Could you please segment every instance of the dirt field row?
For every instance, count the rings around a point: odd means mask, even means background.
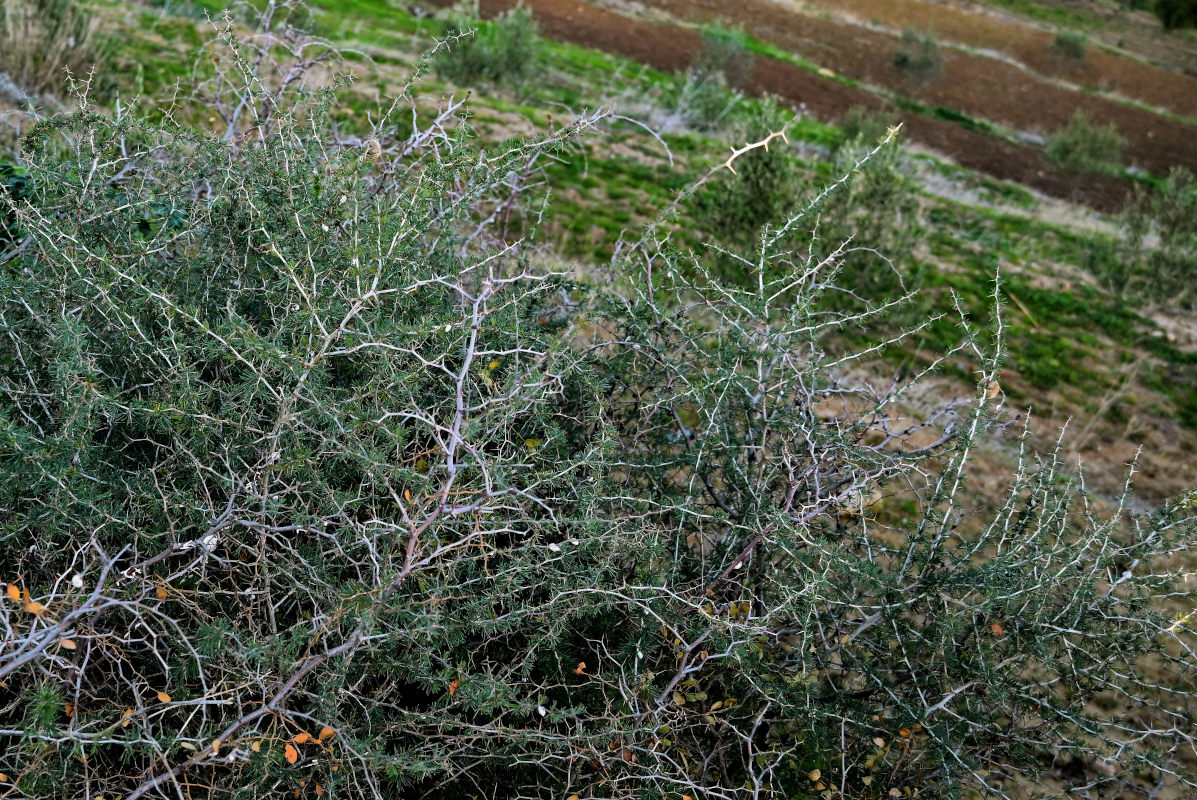
[[[1136,107],[1061,87],[1039,78],[1010,63],[945,48],[942,77],[921,88],[911,88],[891,62],[901,42],[898,36],[845,22],[801,14],[765,0],[739,0],[735,4],[716,0],[642,0],[644,5],[686,20],[740,26],[749,34],[854,79],[915,98],[931,107],[941,106],[1020,131],[1046,135],[1066,125],[1078,109],[1100,124],[1113,123],[1126,141],[1125,162],[1162,176],[1177,164],[1197,173],[1197,128]],[[1193,84],[1188,102],[1197,107],[1197,81],[1156,69],[1159,76]],[[951,9],[920,4],[942,13]]]
[[[545,35],[615,53],[668,72],[684,69],[700,51],[700,37],[696,31],[665,22],[654,22],[625,15],[578,0],[525,0],[524,5],[533,11]],[[946,155],[964,167],[1026,185],[1053,196],[1069,197],[1073,185],[1049,164],[1039,149],[1011,143],[955,124],[917,114],[900,113],[908,138]],[[819,119],[837,120],[852,106],[881,107],[885,103],[868,91],[831,80],[785,62],[758,58],[747,87],[752,91],[774,93],[796,106],[802,104]],[[1080,185],[1075,196],[1097,209],[1109,211],[1119,208],[1129,188],[1125,182],[1112,179],[1092,179]],[[481,0],[481,12],[488,17],[515,6],[517,0]],[[700,11],[720,4],[712,0],[678,3]],[[788,17],[768,17],[776,23],[793,24]],[[441,5],[449,5],[453,0],[434,0]],[[652,0],[661,4],[672,0]]]
[[[1083,63],[1068,63],[1052,55],[1050,46],[1055,34],[986,14],[977,8],[965,9],[919,0],[772,0],[775,5],[797,11],[807,9],[852,17],[862,23],[874,23],[894,31],[912,28],[930,33],[939,40],[1003,54],[1039,74],[1063,80],[1079,86],[1110,92],[1185,116],[1197,117],[1197,78],[1160,68],[1145,62],[1117,55],[1097,47],[1088,47]],[[1157,47],[1168,36],[1161,31],[1157,35]]]

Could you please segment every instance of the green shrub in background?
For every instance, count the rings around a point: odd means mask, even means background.
[[[1197,27],[1197,0],[1154,0],[1152,10],[1160,20],[1166,30],[1172,30]]]
[[[852,106],[839,123],[841,138],[836,146],[837,150],[853,142],[873,145],[885,138],[889,129],[898,124],[898,113],[883,109],[871,109],[860,106]]]
[[[912,89],[918,89],[942,76],[944,58],[938,43],[931,35],[908,28],[903,32],[900,45],[893,55],[892,64]]]
[[[446,18],[446,34],[449,38],[447,46],[439,51],[434,61],[434,66],[439,75],[461,85],[483,83],[519,85],[535,73],[542,48],[541,40],[531,12],[521,6],[508,10],[489,22],[480,21],[476,1],[471,5],[462,5],[449,12]]]
[[[1088,43],[1084,34],[1073,31],[1059,31],[1053,38],[1049,48],[1053,57],[1062,63],[1081,64],[1085,62],[1088,47]]]
[[[259,103],[274,90],[243,49],[228,28],[225,90],[254,109],[227,140],[87,110],[40,123],[25,141],[30,194],[10,209],[19,240],[0,246],[0,582],[0,773],[26,797],[217,798],[706,797],[1014,797],[1041,774],[1111,796],[1145,784],[1191,793],[1192,617],[1169,618],[1164,602],[1194,604],[1177,560],[1192,551],[1197,497],[1180,498],[1157,515],[1133,513],[1125,496],[1105,506],[1066,476],[1056,454],[1035,458],[1025,437],[1004,494],[977,503],[967,467],[977,443],[1001,422],[996,383],[1004,330],[961,327],[961,344],[945,356],[978,371],[973,395],[904,419],[925,375],[872,384],[863,367],[885,343],[838,352],[842,331],[868,332],[904,300],[872,285],[858,290],[847,247],[793,247],[796,238],[883,153],[873,147],[816,197],[769,217],[727,281],[712,273],[709,251],[678,250],[663,218],[626,243],[594,285],[577,285],[528,239],[510,243],[496,222],[517,175],[597,119],[580,119],[541,138],[481,150],[452,111],[402,126],[385,116],[357,142],[331,134],[331,94],[284,94],[281,106]],[[775,156],[780,147],[746,149],[732,164],[741,176]],[[699,191],[736,179],[719,167]],[[774,108],[761,117],[762,130],[786,118]]]
[[[894,271],[884,262],[906,263],[923,230],[920,218],[918,196],[913,183],[903,170],[901,148],[893,144],[895,127],[891,126],[877,136],[868,124],[863,131],[837,148],[833,162],[835,175],[853,173],[859,163],[867,161],[869,167],[828,198],[821,210],[820,218],[824,249],[830,249],[849,239],[858,250],[856,255],[846,256],[848,264],[858,267],[857,280],[861,285],[888,286],[895,290],[902,282],[893,283]],[[883,253],[887,259],[878,259],[875,253]]]
[[[742,32],[715,28],[703,30],[701,50],[689,68],[677,78],[676,86],[666,103],[673,108],[672,118],[666,125],[700,131],[712,131],[724,126],[738,107],[743,96],[740,91],[751,73],[754,57],[746,46]]]
[[[776,141],[769,149],[754,153],[752,159],[745,159],[736,165],[736,173],[721,176],[722,180],[710,182],[692,197],[691,210],[702,231],[724,244],[739,247],[752,247],[761,227],[767,223],[780,221],[798,201],[804,188],[798,172],[795,157],[783,141]],[[785,129],[793,117],[774,99],[768,98],[754,109],[735,132],[735,142],[750,142],[760,140],[771,132]]]
[[[730,87],[737,89],[743,88],[750,77],[755,61],[755,56],[748,48],[744,32],[738,29],[732,30],[712,27],[702,31],[700,52],[691,68],[700,76],[707,76],[719,73],[723,76]]]
[[[1090,122],[1083,112],[1078,111],[1072,118],[1067,126],[1054,132],[1048,137],[1045,147],[1046,156],[1066,172],[1075,177],[1091,174],[1115,174],[1121,167],[1120,162],[1124,140],[1117,132],[1113,124],[1098,126]]]
[[[1184,168],[1175,168],[1158,188],[1149,192],[1137,186],[1134,196],[1123,211],[1122,226],[1128,256],[1124,263],[1124,269],[1135,290],[1155,302],[1190,306],[1197,302],[1197,179]],[[1148,247],[1148,236],[1155,238],[1154,246]]]

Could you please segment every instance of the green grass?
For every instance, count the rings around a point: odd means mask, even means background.
[[[1057,27],[1083,29],[1093,29],[1105,27],[1105,22],[1099,15],[1084,9],[1041,2],[1037,0],[984,0],[985,3],[1003,8],[1029,18],[1049,23]]]

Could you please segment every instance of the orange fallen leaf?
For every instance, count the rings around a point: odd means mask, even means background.
[[[159,600],[164,601],[168,599],[168,592],[164,587],[160,586],[156,590],[156,595]]]
[[[165,692],[161,691],[157,691],[157,699],[162,703],[166,704],[171,702],[171,696]]]
[[[65,715],[69,718],[74,718],[75,714],[75,710],[72,704],[64,704],[64,711]]]
[[[1002,626],[996,622],[991,625],[992,632],[996,635],[1000,635],[1004,634],[1004,630]]]
[[[8,782],[8,778],[7,774],[3,773],[0,773],[0,782]]]
[[[454,679],[450,684],[448,689],[450,696],[454,695],[459,685],[459,679]]]
[[[579,800],[579,795],[575,794],[573,794],[566,798],[566,800]]]
[[[134,712],[133,708],[127,708],[122,716],[121,728],[127,728],[131,722],[131,717]]]
[[[317,738],[321,742],[330,737],[334,736],[335,732],[332,728],[325,726],[319,732]]]
[[[586,665],[585,662],[579,662],[577,666],[572,672],[576,675],[584,675]]]
[[[903,738],[910,738],[912,732],[908,729],[904,728],[899,731],[899,735]]]
[[[23,610],[26,612],[39,616],[45,612],[46,608],[44,605],[39,602],[30,600],[25,603]]]
[[[323,786],[318,783],[315,786],[315,793],[317,797],[324,796],[324,791]]]
[[[250,745],[251,751],[256,753],[260,752],[261,748],[261,740],[254,740]]]
[[[15,583],[9,582],[6,589],[8,598],[14,603],[21,603],[21,592]]]
[[[77,646],[74,640],[70,639],[63,639],[59,641],[59,645],[63,648],[69,650],[75,650]]]
[[[288,743],[285,747],[285,751],[284,752],[287,762],[291,764],[295,764],[299,757],[298,751],[292,744]]]
[[[815,787],[814,787],[816,791],[822,791],[827,788],[823,782],[819,781],[820,782],[816,782]]]
[[[306,732],[301,732],[293,737],[293,741],[297,744],[301,744],[305,743],[311,739],[311,735]]]
[[[218,754],[222,744],[220,738],[213,740],[211,747],[213,754]]]

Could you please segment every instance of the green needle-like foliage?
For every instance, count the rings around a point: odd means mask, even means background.
[[[811,204],[770,213],[751,247],[679,251],[663,218],[620,247],[607,276],[580,286],[530,237],[508,242],[508,220],[534,233],[537,214],[520,196],[539,160],[601,119],[584,116],[537,139],[484,148],[472,139],[455,100],[430,115],[406,95],[360,139],[334,134],[326,114],[339,83],[308,93],[227,27],[206,99],[228,124],[221,137],[90,109],[40,122],[24,140],[19,192],[6,190],[0,256],[0,699],[0,787],[26,797],[365,797],[954,797],[1157,787],[1191,793],[1193,649],[1191,598],[1180,579],[1195,528],[1193,496],[1152,515],[1133,513],[1128,495],[1099,503],[1053,454],[1036,459],[1024,438],[1004,494],[979,503],[971,486],[971,456],[1005,421],[996,376],[1003,352],[999,286],[991,331],[962,330],[952,357],[977,369],[976,391],[936,406],[919,395],[933,369],[896,382],[877,372],[875,355],[923,327],[843,353],[842,333],[865,336],[909,298],[845,274],[862,264],[892,269],[873,248],[792,246],[885,155],[882,148],[856,150],[843,175]],[[1035,775],[1068,763],[1072,785],[1034,784]],[[743,169],[762,149],[747,148],[732,165]]]

